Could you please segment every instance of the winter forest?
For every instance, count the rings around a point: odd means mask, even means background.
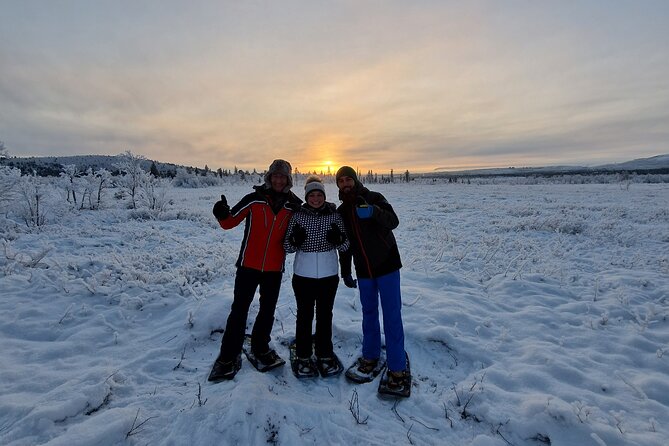
[[[214,384],[207,382],[232,300],[236,260],[244,228],[223,231],[210,213],[213,203],[224,193],[232,205],[262,181],[262,172],[191,172],[176,169],[174,176],[154,175],[143,157],[128,151],[116,158],[115,171],[67,165],[55,176],[43,177],[0,164],[0,293],[0,445],[79,445],[366,444],[521,446],[665,446],[669,432],[669,174],[634,174],[444,178],[423,177],[398,169],[391,181],[381,181],[370,171],[359,176],[371,189],[383,193],[400,217],[396,233],[403,265],[401,273],[406,346],[413,372],[412,397],[401,400],[379,399],[375,382],[355,386],[342,376],[298,381],[286,366],[261,375],[245,359],[235,380]],[[335,349],[346,367],[360,354],[361,314],[357,291],[340,284],[335,302],[333,329]],[[295,333],[295,301],[291,287],[292,257],[288,255],[271,342],[284,359]],[[339,203],[333,177],[325,175],[328,201]],[[296,174],[293,192],[303,197],[304,174]],[[257,300],[251,307],[250,325],[257,310]]]

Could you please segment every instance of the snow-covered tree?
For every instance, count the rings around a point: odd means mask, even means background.
[[[21,173],[19,169],[6,166],[0,166],[0,204],[5,204],[11,201],[15,197],[16,187],[21,177]]]
[[[82,186],[81,210],[86,206],[91,210],[100,209],[103,190],[109,187],[111,180],[111,173],[103,168],[95,172],[90,168],[86,171],[86,175],[81,178]]]
[[[103,190],[110,186],[112,177],[111,172],[103,168],[95,172],[96,186],[96,208],[100,208]]]
[[[175,187],[194,188],[198,188],[198,178],[190,173],[186,169],[178,168],[175,176],[173,180],[173,184]]]
[[[142,162],[146,160],[145,156],[133,154],[129,149],[118,157],[119,161],[114,165],[118,170],[124,174],[122,185],[128,193],[131,198],[131,207],[136,210],[137,204],[138,194],[141,193],[141,183],[144,178],[146,173],[141,166]]]
[[[167,189],[168,181],[147,174],[142,182],[142,186],[143,192],[141,202],[147,206],[152,211],[159,213],[164,211],[169,203],[167,196]]]
[[[45,204],[46,190],[40,178],[33,174],[33,175],[21,177],[18,188],[21,200],[21,216],[28,227],[41,226],[45,224],[46,220]]]
[[[152,162],[150,168],[150,174],[157,178],[161,176],[159,170],[158,170],[156,165],[155,162]]]
[[[61,172],[60,176],[62,180],[62,184],[67,193],[67,199],[68,203],[73,203],[76,207],[77,203],[77,198],[75,180],[78,174],[78,170],[76,165],[72,164],[67,165],[63,166],[63,172]]]
[[[173,187],[197,188],[220,185],[222,179],[215,175],[202,176],[195,173],[190,173],[187,169],[179,168],[172,182]]]

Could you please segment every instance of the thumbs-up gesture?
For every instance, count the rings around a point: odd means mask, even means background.
[[[228,206],[226,197],[223,195],[221,195],[221,200],[220,200],[214,204],[213,211],[214,216],[219,220],[225,220],[229,215],[230,208]]]

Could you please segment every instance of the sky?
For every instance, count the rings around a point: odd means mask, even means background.
[[[0,0],[0,138],[12,156],[116,155],[127,150],[163,162],[228,169],[233,167],[265,169],[274,158],[287,159],[302,172],[347,164],[362,170],[426,172],[446,169],[573,164],[595,165],[669,153],[669,3],[664,0],[624,1],[448,1],[332,1],[310,0],[266,1],[66,1]]]

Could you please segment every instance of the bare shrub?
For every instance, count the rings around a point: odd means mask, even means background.
[[[19,182],[18,191],[20,198],[20,207],[19,214],[28,227],[36,227],[43,226],[46,222],[46,190],[40,178],[35,175],[30,176],[23,176]]]

